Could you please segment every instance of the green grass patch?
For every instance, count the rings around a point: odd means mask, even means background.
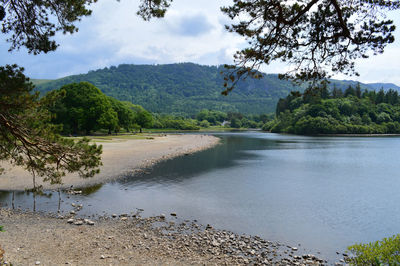
[[[118,142],[130,140],[141,139],[153,139],[158,136],[160,136],[160,134],[140,133],[136,134],[125,134],[117,135],[87,136],[72,137],[68,137],[66,138],[71,138],[77,140],[81,139],[84,137],[88,138],[93,142],[97,143]]]

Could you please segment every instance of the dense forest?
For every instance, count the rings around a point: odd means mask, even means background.
[[[359,84],[354,87],[350,86],[344,91],[337,88],[330,90],[326,84],[324,84],[318,88],[307,89],[302,95],[300,92],[292,92],[285,98],[279,99],[276,109],[276,118],[264,125],[263,129],[268,131],[280,133],[309,134],[381,134],[400,133],[400,98],[397,91],[390,89],[385,92],[382,88],[379,92],[373,91],[363,90]]]
[[[224,81],[220,73],[225,68],[214,66],[205,66],[189,63],[158,65],[122,65],[96,70],[85,74],[70,76],[52,81],[44,80],[34,80],[38,89],[42,94],[70,83],[86,81],[91,83],[107,95],[122,101],[126,101],[143,106],[147,110],[157,113],[192,116],[204,109],[245,114],[259,114],[273,112],[278,100],[294,90],[304,91],[305,86],[295,86],[289,81],[279,80],[276,74],[263,74],[263,78],[259,80],[249,78],[238,83],[235,89],[227,96],[221,95]],[[332,80],[331,84],[343,89],[350,85],[355,85],[355,81],[338,81]],[[375,89],[366,84],[361,84],[362,89]],[[374,84],[375,87],[381,84]]]
[[[201,128],[208,128],[212,126],[222,126],[232,128],[259,128],[273,117],[266,115],[246,115],[235,112],[230,112],[226,113],[221,111],[203,110],[192,117],[162,114],[153,114],[142,107],[126,101],[120,101],[112,97],[107,96],[91,83],[87,82],[66,84],[57,90],[50,91],[42,100],[47,103],[46,108],[52,115],[52,124],[57,126],[62,134],[67,135],[89,135],[98,132],[108,133],[131,132],[142,132],[142,128],[153,129],[198,130]]]

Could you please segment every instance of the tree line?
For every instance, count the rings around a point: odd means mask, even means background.
[[[197,122],[198,120],[203,127],[216,126],[223,126],[233,128],[261,128],[264,124],[272,119],[272,115],[268,114],[258,114],[260,115],[252,114],[245,114],[238,112],[226,112],[204,109],[196,115]]]
[[[139,105],[135,105],[130,102],[120,101],[106,95],[93,85],[87,82],[81,82],[79,83],[73,83],[65,85],[59,89],[50,92],[44,98],[49,100],[52,103],[47,108],[53,115],[51,122],[61,127],[61,132],[65,135],[76,135],[80,134],[85,135],[89,135],[95,131],[103,130],[107,130],[109,134],[113,133],[117,133],[124,129],[129,132],[134,129],[143,130],[141,129],[152,125],[153,119],[152,114]]]
[[[49,92],[42,100],[52,104],[47,104],[47,110],[52,114],[51,123],[60,127],[60,132],[64,135],[89,135],[95,132],[106,132],[109,134],[113,133],[138,131],[142,132],[142,128],[189,130],[198,130],[201,128],[207,128],[211,126],[223,126],[233,128],[261,128],[262,125],[271,119],[271,115],[247,115],[237,112],[225,112],[205,109],[193,116],[187,116],[167,114],[152,113],[146,110],[142,106],[126,101],[120,101],[103,93],[99,89],[89,82],[82,82],[68,84],[63,86],[59,89]]]
[[[326,83],[324,83],[317,88],[309,88],[302,94],[298,92],[293,92],[285,98],[279,100],[276,107],[276,114],[275,119],[265,124],[262,129],[269,131],[280,133],[309,134],[396,134],[400,133],[400,97],[397,91],[391,89],[386,92],[382,89],[377,92],[375,91],[362,90],[359,84],[354,87],[350,85],[345,91],[335,88],[329,90]]]

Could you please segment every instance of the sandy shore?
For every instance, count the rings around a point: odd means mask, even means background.
[[[154,139],[116,139],[110,142],[98,143],[103,145],[103,150],[102,159],[103,165],[100,173],[94,177],[85,179],[80,178],[77,174],[67,174],[63,179],[63,184],[54,186],[40,181],[37,184],[42,185],[44,189],[68,188],[72,185],[75,187],[83,187],[106,182],[119,178],[125,174],[134,172],[146,167],[148,167],[157,162],[186,154],[192,153],[209,148],[217,144],[219,140],[217,137],[205,135],[166,135],[162,136],[154,136]],[[28,172],[19,167],[12,167],[3,163],[1,165],[6,169],[6,173],[0,176],[0,190],[23,190],[32,188],[32,177]]]
[[[317,258],[313,255],[302,254],[299,247],[292,247],[264,240],[256,236],[239,235],[225,230],[216,230],[209,226],[198,225],[195,221],[182,220],[172,215],[143,218],[138,214],[122,214],[114,218],[105,216],[99,217],[92,221],[93,225],[88,224],[73,215],[62,217],[33,213],[26,213],[8,210],[0,208],[0,225],[4,226],[5,232],[0,232],[0,247],[5,251],[3,260],[16,265],[326,265],[326,261]]]

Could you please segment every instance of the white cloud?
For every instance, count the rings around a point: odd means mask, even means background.
[[[83,18],[82,22],[78,24],[80,31],[72,35],[57,35],[60,47],[56,52],[37,56],[27,55],[26,51],[11,53],[6,52],[7,48],[3,44],[0,53],[4,63],[17,63],[26,67],[28,75],[38,78],[54,78],[69,74],[77,74],[108,66],[126,63],[143,64],[186,62],[191,62],[209,65],[232,63],[233,54],[239,49],[245,47],[246,43],[244,39],[225,30],[224,25],[230,22],[228,17],[221,13],[220,7],[231,4],[232,0],[203,0],[199,1],[187,0],[174,0],[164,19],[153,19],[149,22],[144,21],[136,15],[139,4],[139,0],[121,0],[120,2],[114,1],[100,1],[93,5],[93,13],[91,17]],[[336,76],[345,79],[357,79],[363,82],[392,82],[400,85],[400,76],[397,71],[400,67],[400,34],[396,33],[396,43],[389,46],[384,54],[365,60],[359,60],[356,66],[362,76],[357,77]],[[281,63],[276,63],[266,66],[262,66],[261,70],[270,73],[281,73],[288,70],[288,65]],[[391,13],[390,16],[400,28],[400,14]]]
[[[137,7],[137,2],[131,1],[123,1],[120,3],[115,3],[105,2],[93,12],[96,16],[96,20],[92,29],[96,33],[98,41],[108,46],[112,46],[117,49],[116,56],[121,59],[127,58],[138,57],[144,58],[155,63],[167,63],[189,61],[195,62],[206,55],[222,49],[229,50],[243,42],[241,38],[225,32],[224,26],[219,23],[223,15],[219,10],[218,5],[215,4],[216,1],[203,1],[202,5],[187,5],[187,0],[174,1],[173,5],[163,20],[154,19],[149,22],[145,22],[135,15],[135,11]],[[207,63],[212,64],[222,63],[216,58]],[[107,11],[113,8],[113,12]]]

